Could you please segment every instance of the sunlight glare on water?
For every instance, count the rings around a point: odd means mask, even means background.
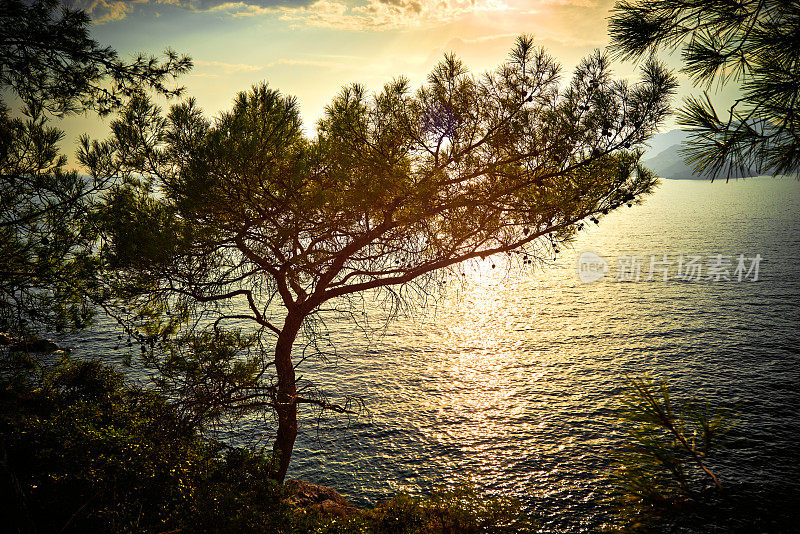
[[[800,318],[800,183],[794,180],[752,179],[734,182],[665,181],[644,205],[621,209],[588,228],[550,265],[530,269],[487,258],[465,268],[466,275],[449,283],[443,299],[387,322],[385,309],[367,299],[365,312],[375,330],[354,328],[352,321],[326,317],[329,338],[338,357],[304,363],[300,373],[338,401],[351,394],[363,399],[368,412],[358,417],[305,414],[289,475],[337,488],[359,506],[375,503],[402,489],[421,494],[440,484],[470,481],[481,491],[519,497],[529,508],[542,513],[547,532],[596,532],[608,516],[604,503],[610,451],[623,439],[613,411],[613,397],[622,390],[625,375],[640,376],[648,372],[670,381],[677,395],[690,394],[739,409],[741,424],[718,469],[722,480],[758,485],[768,495],[775,491],[798,494],[800,482],[794,449],[798,434]],[[650,255],[675,259],[680,255],[762,255],[759,281],[616,280],[617,259],[624,254],[641,256],[646,278]],[[611,271],[600,281],[582,284],[577,275],[578,255],[589,249],[606,259]],[[82,334],[83,350],[107,350],[115,332],[101,330]],[[241,422],[239,437],[263,436],[268,441],[272,431],[260,418]],[[294,354],[304,352],[301,339]]]
[[[638,377],[649,371],[672,382],[678,394],[699,391],[723,404],[744,407],[743,420],[746,428],[721,470],[723,476],[775,486],[797,484],[786,472],[798,472],[788,451],[798,420],[796,391],[779,385],[798,382],[798,270],[800,191],[797,181],[752,180],[729,183],[667,181],[644,205],[618,211],[587,230],[548,267],[507,269],[504,263],[488,259],[466,268],[465,283],[450,284],[446,298],[415,316],[390,321],[383,336],[360,344],[346,325],[331,332],[343,358],[334,366],[310,373],[341,392],[363,394],[371,417],[352,425],[333,419],[306,433],[292,474],[339,487],[358,502],[381,500],[400,487],[422,493],[438,484],[469,480],[487,491],[516,495],[540,510],[559,510],[544,521],[553,532],[596,530],[604,520],[608,454],[622,439],[612,411],[612,396],[620,392],[626,373]],[[622,254],[648,256],[711,255],[763,255],[759,282],[665,281],[619,282],[613,278],[616,258]],[[608,260],[611,270],[604,280],[586,285],[577,278],[577,257],[582,250],[593,250]],[[766,447],[770,452],[768,460],[755,451]]]

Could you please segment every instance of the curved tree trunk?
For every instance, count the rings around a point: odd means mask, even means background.
[[[277,379],[277,399],[276,410],[278,418],[278,428],[273,450],[275,464],[274,479],[280,483],[284,481],[289,466],[293,448],[297,435],[297,410],[295,373],[291,357],[292,347],[302,323],[302,318],[290,313],[287,317],[276,344],[275,355],[275,360]]]

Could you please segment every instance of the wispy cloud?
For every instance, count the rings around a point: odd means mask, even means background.
[[[538,0],[536,3],[541,6],[551,5],[562,6],[569,6],[582,7],[593,8],[599,6],[601,3],[596,0]]]
[[[90,14],[96,23],[101,23],[123,19],[130,13],[136,4],[148,3],[151,0],[77,0],[72,4],[78,8],[83,9]]]
[[[318,0],[309,6],[295,9],[279,8],[282,19],[298,25],[346,30],[387,30],[435,26],[448,23],[469,14],[492,11],[504,11],[510,8],[501,0],[366,0],[355,4],[341,0]]]
[[[193,60],[196,67],[216,69],[222,70],[223,72],[227,74],[235,72],[250,72],[262,70],[262,66],[253,65],[241,63],[231,63],[216,61]]]
[[[102,23],[120,20],[132,13],[137,4],[141,7],[153,9],[160,5],[170,5],[197,12],[212,11],[228,11],[235,16],[241,12],[252,8],[268,10],[275,10],[280,8],[295,9],[310,5],[315,0],[246,0],[242,1],[220,0],[71,0],[72,6],[82,9],[91,15],[95,23]]]
[[[268,63],[265,66],[269,68],[279,66],[289,66],[310,67],[321,68],[340,71],[343,70],[360,70],[360,68],[357,64],[344,62],[340,61],[324,60],[283,59],[279,59]]]
[[[449,23],[465,15],[486,12],[502,12],[510,9],[504,0],[75,0],[75,5],[87,10],[98,23],[119,20],[132,12],[136,4],[156,5],[165,4],[182,7],[194,11],[226,12],[235,17],[266,15],[274,16],[298,26],[320,27],[344,30],[385,30],[434,26]]]

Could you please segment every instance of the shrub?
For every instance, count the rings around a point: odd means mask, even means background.
[[[656,383],[650,376],[639,379],[628,379],[629,387],[619,398],[618,405],[620,424],[627,434],[627,442],[614,456],[615,466],[610,478],[614,491],[612,500],[618,519],[618,528],[624,531],[638,531],[665,517],[680,515],[679,511],[707,501],[722,490],[722,485],[709,463],[714,453],[725,443],[727,435],[734,426],[733,415],[730,410],[712,407],[708,404],[691,401],[676,402],[672,397],[667,383],[663,381]]]
[[[474,487],[468,484],[462,484],[453,488],[441,488],[435,491],[427,498],[414,497],[404,493],[400,493],[390,500],[377,506],[370,514],[373,519],[375,532],[390,534],[425,533],[425,534],[452,533],[467,534],[489,532],[507,532],[511,533],[532,532],[536,530],[536,524],[532,517],[523,509],[520,502],[514,498],[490,497],[476,493]]]
[[[263,451],[231,447],[203,437],[173,403],[156,391],[128,383],[122,373],[98,360],[74,361],[66,357],[46,367],[24,353],[0,353],[0,500],[9,510],[2,525],[10,532],[94,532],[98,533],[157,532],[305,534],[361,534],[523,532],[533,530],[533,523],[515,499],[481,497],[469,486],[438,490],[425,499],[401,493],[371,510],[332,514],[321,507],[295,509],[286,501],[287,489],[270,479],[271,456]]]
[[[290,522],[288,505],[282,504],[282,489],[264,475],[270,459],[254,452],[228,448],[201,437],[160,393],[127,383],[121,373],[97,360],[81,361],[62,360],[46,368],[23,356],[6,354],[0,384],[0,422],[5,490],[15,501],[12,520],[18,531],[65,532],[160,532],[187,528],[193,532],[276,532],[270,525]]]

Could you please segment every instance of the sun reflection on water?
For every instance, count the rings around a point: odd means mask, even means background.
[[[443,355],[427,362],[426,376],[437,376],[435,396],[429,401],[436,404],[435,423],[423,427],[424,441],[449,450],[458,450],[447,470],[455,477],[469,470],[491,478],[517,462],[534,461],[552,446],[545,443],[536,444],[535,437],[545,429],[548,421],[541,415],[548,400],[535,393],[552,372],[552,353],[545,355],[536,346],[553,327],[541,313],[540,284],[552,285],[554,280],[515,266],[493,264],[488,259],[467,272],[455,293],[450,295],[425,323],[425,327],[435,330]],[[521,439],[534,440],[523,456],[515,444]],[[566,444],[555,444],[556,450],[563,450]]]
[[[608,469],[608,453],[621,439],[611,404],[626,375],[652,372],[673,382],[678,390],[710,392],[718,399],[744,404],[742,427],[748,431],[748,445],[731,453],[731,463],[720,470],[752,484],[768,484],[796,494],[799,477],[787,477],[796,467],[795,441],[786,429],[797,428],[798,388],[797,330],[800,275],[795,250],[800,250],[800,191],[796,182],[776,182],[774,189],[750,180],[738,184],[664,183],[667,192],[620,214],[614,213],[577,243],[574,250],[564,246],[557,264],[533,269],[488,258],[467,266],[447,281],[447,295],[428,309],[384,323],[385,313],[368,301],[365,310],[374,316],[377,334],[367,337],[347,319],[328,322],[330,341],[339,356],[326,362],[308,359],[301,370],[336,401],[347,395],[360,395],[366,402],[370,414],[353,420],[328,414],[321,424],[309,416],[299,435],[291,476],[335,487],[359,505],[373,504],[391,496],[400,487],[422,494],[437,484],[473,480],[479,490],[518,496],[535,510],[559,511],[546,518],[546,532],[598,532],[603,521],[604,472]],[[621,253],[729,252],[761,253],[770,259],[758,284],[617,283],[608,279],[585,285],[577,279],[576,255],[586,249],[598,251],[610,261]],[[114,342],[110,332],[76,345],[78,349],[106,353]],[[244,435],[266,431],[261,419],[241,422]],[[727,203],[708,201],[712,194],[726,195]],[[754,218],[753,204],[759,206],[760,218]]]

